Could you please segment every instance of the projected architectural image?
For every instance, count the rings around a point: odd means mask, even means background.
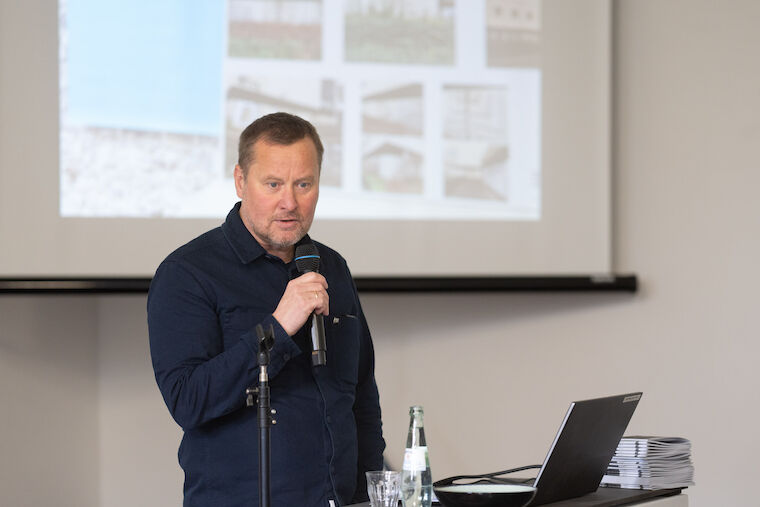
[[[507,90],[503,87],[461,86],[446,86],[444,90],[443,138],[443,159],[446,182],[446,196],[452,196],[491,200],[506,200],[508,196],[508,178],[507,165],[509,152],[505,141],[508,137],[507,126]]]
[[[489,66],[510,67],[540,67],[541,61],[541,5],[540,0],[486,0],[487,60]]]
[[[418,0],[414,1],[394,0],[346,0],[345,37],[346,59],[352,61],[401,63],[418,63],[450,65],[454,63],[454,0]]]
[[[423,189],[423,150],[422,141],[423,117],[422,86],[418,84],[374,84],[365,83],[362,104],[363,154],[362,171],[362,178],[364,190],[397,193],[421,193]]]
[[[322,0],[229,0],[228,52],[231,57],[254,58],[273,58],[315,60],[321,58],[322,20]]]

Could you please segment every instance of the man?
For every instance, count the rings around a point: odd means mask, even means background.
[[[317,203],[323,146],[312,124],[296,116],[279,112],[255,120],[240,136],[238,164],[233,172],[239,203],[234,206],[224,223],[176,250],[158,267],[148,298],[148,319],[152,360],[157,383],[171,414],[184,431],[178,459],[185,473],[184,506],[250,506],[258,503],[258,426],[256,408],[245,408],[245,388],[258,385],[256,324],[274,325],[275,337],[268,372],[276,423],[271,430],[271,497],[273,506],[296,507],[343,505],[366,500],[365,470],[382,469],[383,440],[371,338],[348,267],[340,254],[316,242],[320,257],[320,273],[299,274],[293,261],[296,244],[311,241],[308,235]],[[310,315],[314,312],[324,316],[327,351],[326,366],[311,365]]]

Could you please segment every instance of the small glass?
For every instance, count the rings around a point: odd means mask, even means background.
[[[371,507],[397,507],[400,495],[401,477],[400,471],[366,471],[367,489]]]

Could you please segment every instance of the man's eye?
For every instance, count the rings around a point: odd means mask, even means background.
[[[268,182],[267,185],[269,188],[276,189],[278,187],[278,183],[276,182]]]
[[[303,189],[307,189],[310,188],[311,184],[312,183],[306,182],[301,182],[303,183],[299,183],[299,188]]]

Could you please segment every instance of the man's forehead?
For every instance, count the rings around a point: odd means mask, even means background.
[[[298,178],[302,178],[311,176],[318,177],[319,173],[318,161],[315,148],[310,154],[308,164],[301,155],[303,154],[303,146],[295,146],[296,142],[290,145],[286,145],[273,143],[266,143],[261,146],[261,149],[257,149],[249,167],[262,176],[273,175],[281,175],[284,171]],[[312,146],[314,143],[309,140]]]

